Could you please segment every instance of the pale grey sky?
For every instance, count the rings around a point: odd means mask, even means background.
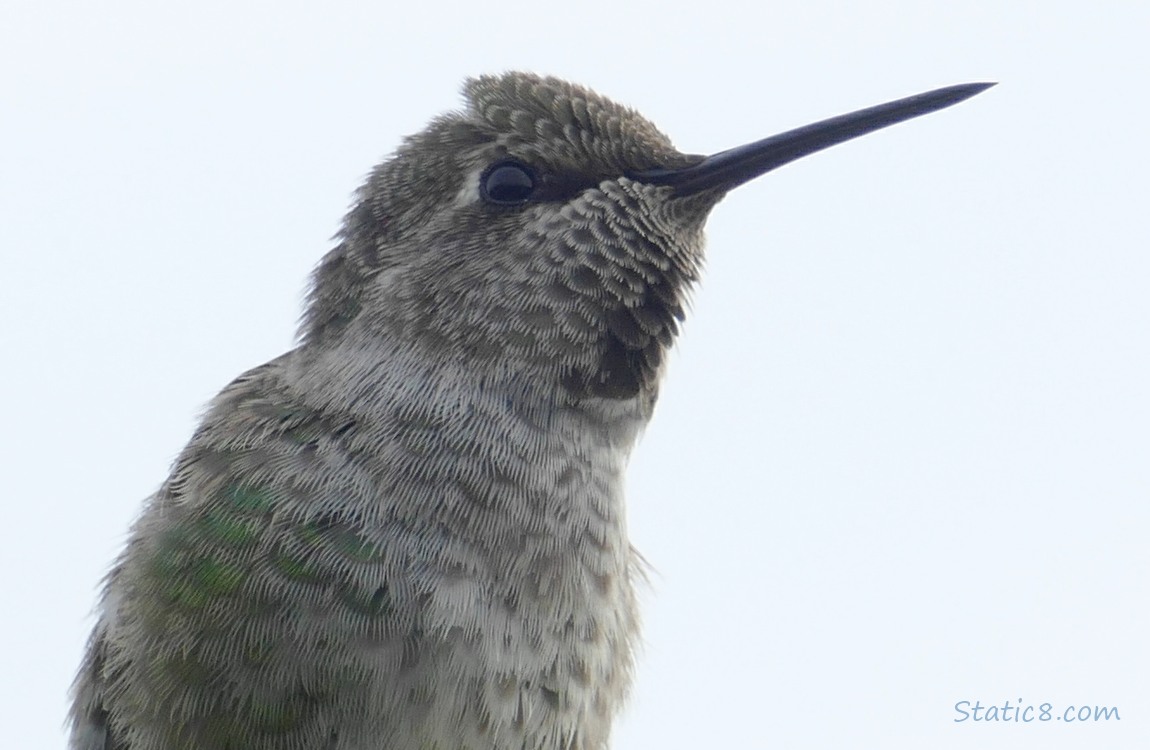
[[[1145,601],[1150,568],[1150,289],[1149,4],[1129,2],[731,2],[442,4],[215,2],[188,4],[7,0],[0,9],[0,294],[7,426],[0,437],[8,516],[2,562],[9,614],[0,626],[0,693],[7,748],[60,748],[66,693],[89,627],[96,587],[144,498],[158,486],[206,401],[234,376],[290,347],[308,272],[327,248],[353,190],[370,167],[435,114],[458,105],[462,77],[514,68],[554,74],[585,83],[646,113],[686,151],[713,152],[831,115],[953,83],[997,79],[1001,85],[963,104],[804,159],[730,195],[709,222],[710,261],[652,425],[634,457],[628,492],[633,539],[656,570],[645,606],[647,643],[630,709],[616,732],[615,748],[1118,748],[1150,745],[1150,610]],[[957,722],[956,702],[1018,702],[1117,707],[1120,722]]]

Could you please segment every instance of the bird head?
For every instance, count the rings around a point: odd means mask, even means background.
[[[794,159],[873,130],[959,101],[987,87],[985,83],[954,87],[846,115],[708,157],[681,153],[652,123],[634,111],[578,85],[522,72],[471,79],[464,86],[465,108],[435,119],[370,174],[345,222],[338,247],[326,256],[316,273],[302,335],[305,343],[384,340],[419,350],[422,356],[482,372],[492,368],[514,371],[554,385],[572,399],[651,399],[703,260],[703,227],[710,210],[729,190]]]

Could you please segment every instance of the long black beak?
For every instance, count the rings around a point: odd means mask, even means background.
[[[686,196],[710,190],[727,191],[792,161],[837,144],[894,124],[956,104],[991,87],[995,83],[969,83],[942,88],[835,117],[712,155],[688,167],[677,169],[657,168],[631,174],[631,178],[644,183],[671,186],[676,196]]]

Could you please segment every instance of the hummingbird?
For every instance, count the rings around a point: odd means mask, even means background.
[[[709,156],[682,153],[642,115],[579,85],[523,72],[468,79],[461,110],[438,117],[370,172],[313,278],[295,348],[239,376],[216,396],[159,490],[149,498],[104,583],[95,626],[72,691],[71,750],[601,750],[632,682],[639,625],[635,590],[644,568],[627,535],[622,482],[631,448],[652,414],[665,364],[703,264],[703,227],[712,208],[733,188],[802,156],[973,97],[992,83],[951,86],[833,118]]]

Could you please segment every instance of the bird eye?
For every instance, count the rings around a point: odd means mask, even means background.
[[[517,162],[508,161],[495,164],[486,171],[481,179],[481,195],[489,202],[502,205],[517,205],[527,202],[533,195],[536,185],[535,177],[527,167]]]

